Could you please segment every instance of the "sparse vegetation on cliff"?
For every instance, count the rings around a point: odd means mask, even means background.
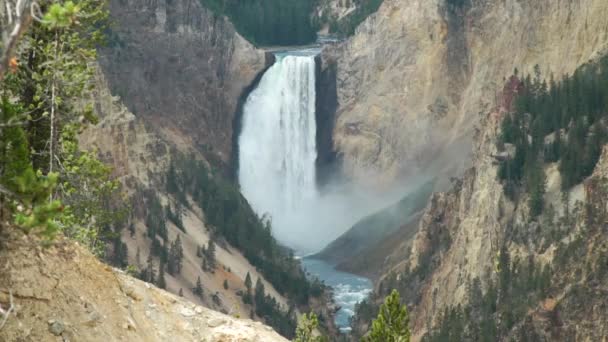
[[[523,191],[529,194],[529,206],[533,217],[540,215],[543,210],[543,196],[545,191],[544,164],[558,162],[563,190],[568,190],[590,175],[599,159],[602,145],[608,141],[608,132],[605,119],[608,114],[608,56],[599,61],[582,66],[571,76],[565,76],[559,83],[551,77],[548,83],[542,77],[539,65],[535,69],[535,76],[518,76],[516,70],[512,79],[517,80],[517,92],[512,113],[507,114],[503,121],[502,126],[500,143],[514,146],[514,154],[501,164],[499,172],[500,178],[504,180],[505,191],[513,199],[523,186]]]
[[[294,258],[292,252],[278,244],[272,235],[270,221],[258,217],[241,194],[236,186],[212,171],[201,161],[192,156],[178,154],[173,157],[165,182],[167,191],[182,201],[181,205],[188,207],[194,203],[204,210],[206,222],[212,230],[212,234],[217,241],[210,240],[209,245],[199,248],[203,270],[212,272],[215,268],[215,245],[225,241],[241,251],[248,260],[274,287],[278,292],[291,300],[295,305],[302,306],[308,305],[310,297],[321,295],[323,286],[320,282],[308,280],[301,268],[299,261]],[[294,307],[285,312],[272,296],[266,294],[262,283],[258,281],[252,294],[252,280],[250,276],[245,280],[247,287],[247,293],[243,294],[243,302],[254,304],[256,314],[285,336],[293,336],[296,324]],[[186,199],[190,196],[192,201]]]

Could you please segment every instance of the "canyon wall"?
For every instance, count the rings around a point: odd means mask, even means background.
[[[574,71],[576,67],[606,51],[608,44],[608,4],[603,0],[525,2],[513,0],[502,1],[484,0],[457,1],[445,0],[385,0],[379,11],[359,26],[355,35],[340,46],[326,48],[323,55],[337,62],[338,106],[334,138],[336,151],[342,157],[344,174],[351,178],[376,184],[390,184],[405,177],[424,172],[430,175],[452,175],[464,169],[470,159],[471,134],[480,117],[496,105],[496,94],[502,85],[503,78],[512,74],[514,68],[531,73],[534,65],[539,64],[544,75],[552,73],[556,76]]]
[[[533,74],[535,65],[539,65],[543,78],[558,78],[608,53],[608,2],[600,0],[523,2],[515,0],[427,1],[386,0],[380,9],[358,28],[356,35],[341,45],[324,48],[324,58],[337,66],[338,105],[334,135],[334,145],[344,173],[349,178],[381,188],[422,175],[437,177],[447,191],[433,194],[418,223],[414,238],[392,246],[382,243],[368,249],[370,255],[382,254],[383,275],[377,284],[376,293],[386,294],[387,285],[400,287],[410,308],[415,341],[435,324],[446,308],[465,304],[470,300],[469,291],[472,280],[481,279],[485,292],[488,283],[497,279],[496,263],[502,247],[507,245],[519,259],[532,258],[549,266],[563,246],[557,243],[547,250],[539,248],[544,235],[536,235],[542,229],[528,223],[526,198],[514,203],[506,197],[497,175],[496,145],[503,113],[501,92],[506,80],[517,68],[520,74]],[[583,323],[606,314],[601,300],[585,308],[576,303],[591,301],[594,293],[605,293],[606,287],[594,283],[585,288],[587,298],[570,290],[583,281],[575,276],[577,265],[565,264],[550,297],[534,305],[525,322],[519,322],[513,332],[529,329],[551,340],[600,340],[606,336],[605,325],[596,323],[597,330]],[[596,246],[606,242],[596,230],[586,228],[586,221],[580,217],[561,244],[568,245],[581,233],[590,248],[580,252],[584,260],[595,260],[606,250]],[[603,203],[591,194],[602,191],[588,185],[607,176],[597,170],[591,180],[568,191],[572,207],[578,202],[600,207]],[[549,165],[545,170],[548,181],[545,201],[563,215],[557,166]],[[514,227],[518,227],[531,245],[511,243]],[[404,237],[412,225],[406,225],[401,228]],[[365,331],[366,322],[360,322],[361,333]],[[606,159],[596,167],[602,171]],[[580,319],[569,312],[581,313]],[[463,178],[447,180],[459,174]]]
[[[230,161],[232,146],[232,127],[238,101],[243,91],[272,60],[264,51],[255,48],[239,35],[227,19],[213,14],[202,6],[199,0],[183,0],[177,1],[111,0],[110,5],[111,17],[113,21],[108,46],[101,51],[100,62],[113,94],[120,96],[129,110],[138,117],[143,118],[172,140],[194,147],[218,164],[227,165]]]
[[[132,231],[123,228],[122,239],[128,249],[127,263],[141,270],[146,266],[146,260],[151,254],[151,241],[146,234],[146,217],[148,210],[144,194],[154,194],[163,206],[175,206],[176,200],[166,191],[166,177],[171,160],[178,154],[187,155],[204,163],[210,169],[228,175],[233,147],[233,124],[238,129],[238,109],[250,88],[273,60],[272,55],[255,48],[239,35],[227,19],[213,15],[196,0],[163,1],[111,0],[110,5],[112,23],[107,46],[99,51],[99,64],[92,99],[100,122],[84,131],[80,139],[83,148],[94,149],[113,169],[113,175],[121,181],[133,214],[130,220]],[[217,272],[205,272],[201,266],[201,256],[197,254],[197,249],[208,244],[214,230],[207,222],[205,213],[194,203],[180,210],[184,228],[180,228],[170,221],[166,222],[169,242],[180,236],[183,247],[183,272],[174,276],[166,274],[167,290],[174,293],[183,292],[183,296],[193,302],[223,312],[259,319],[236,293],[245,290],[244,282],[248,272],[254,281],[261,279],[268,294],[276,299],[284,310],[288,309],[287,302],[239,251],[226,242],[216,245]],[[198,296],[191,292],[200,276],[204,295]],[[153,257],[153,264],[158,268],[158,257]]]

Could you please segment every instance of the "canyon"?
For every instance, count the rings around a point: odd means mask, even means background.
[[[520,74],[533,74],[536,65],[545,77],[558,79],[608,55],[608,3],[604,0],[536,0],[384,0],[380,8],[361,23],[350,37],[323,45],[304,60],[281,56],[245,41],[226,17],[214,13],[195,0],[110,0],[110,11],[113,22],[106,46],[100,49],[92,99],[100,122],[81,133],[80,142],[112,167],[134,208],[134,233],[124,230],[120,237],[129,249],[128,265],[137,265],[151,253],[146,235],[146,193],[155,193],[163,206],[175,204],[177,195],[167,192],[166,177],[176,155],[186,155],[212,170],[211,175],[232,181],[259,217],[271,212],[274,237],[300,254],[311,254],[340,270],[367,277],[374,282],[369,304],[378,306],[390,288],[399,288],[410,311],[412,339],[418,341],[440,324],[446,310],[472,303],[471,284],[478,280],[485,295],[500,276],[495,261],[505,249],[520,260],[534,259],[547,266],[557,261],[561,246],[581,238],[588,247],[579,253],[594,270],[606,249],[604,227],[588,224],[583,213],[573,219],[572,228],[563,239],[541,250],[540,224],[530,223],[526,199],[509,199],[498,176],[502,120],[513,107],[504,85],[517,69]],[[292,298],[279,291],[247,257],[246,253],[227,242],[217,245],[218,272],[202,271],[197,251],[215,238],[206,211],[197,204],[183,209],[183,229],[167,222],[169,240],[180,237],[184,244],[184,270],[181,276],[167,276],[167,293],[101,264],[79,247],[65,241],[49,250],[38,250],[28,238],[1,252],[8,277],[0,279],[0,289],[16,288],[22,314],[6,327],[10,338],[48,339],[48,329],[58,320],[69,327],[64,337],[99,341],[99,331],[116,340],[161,340],[171,335],[178,339],[277,341],[285,340],[270,328],[242,317],[263,321],[242,298],[247,275],[263,283],[267,293],[284,312],[291,311]],[[608,289],[600,282],[587,285],[581,274],[591,274],[568,261],[555,279],[553,293],[535,304],[506,335],[517,340],[522,331],[533,331],[547,340],[601,341],[608,336],[605,321]],[[568,202],[562,201],[558,166],[554,163],[543,168],[548,180],[545,199],[563,220],[569,207],[594,207],[602,218],[606,211],[604,180],[608,178],[608,150],[606,146],[590,178],[568,190]],[[333,318],[337,311],[330,292],[300,308],[322,313],[330,336],[338,336]],[[347,189],[348,196],[329,197],[347,204],[344,208],[325,205],[321,196],[330,194],[337,184]],[[353,317],[353,340],[365,334],[371,321],[358,314]],[[317,10],[345,16],[352,8],[327,0]],[[286,116],[269,123],[251,119],[270,112],[271,107]],[[308,194],[317,204],[297,218],[299,201]],[[208,295],[202,299],[190,292],[199,276]],[[260,90],[284,85],[282,102]],[[41,280],[29,280],[36,263],[49,272]],[[333,228],[318,223],[332,215],[349,217],[332,221]],[[518,230],[528,243],[513,243],[513,232]],[[273,136],[296,116],[290,130]],[[291,68],[291,79],[277,71],[280,67]],[[33,326],[28,335],[23,335],[22,321]],[[0,304],[8,301],[9,292],[1,290]],[[273,164],[280,154],[282,165],[297,166],[280,168]],[[85,277],[81,278],[68,265],[73,263]],[[292,149],[298,142],[311,150]],[[70,313],[76,304],[84,309]],[[174,296],[185,289],[183,298]],[[285,83],[297,78],[298,84]]]

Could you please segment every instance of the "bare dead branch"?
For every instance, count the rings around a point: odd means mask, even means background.
[[[10,305],[7,309],[3,309],[1,305],[0,306],[0,313],[3,317],[2,321],[0,324],[0,330],[3,328],[7,321],[11,313],[14,311],[15,307],[14,305],[12,291],[9,290],[9,295]]]
[[[8,37],[3,41],[2,50],[0,57],[0,81],[3,80],[5,74],[9,68],[11,60],[15,55],[18,44],[18,42],[33,20],[31,14],[33,12],[32,5],[29,0],[17,0],[14,10],[7,0],[6,6],[9,28],[12,24],[12,30]]]

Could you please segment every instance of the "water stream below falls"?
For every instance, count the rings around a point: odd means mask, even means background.
[[[282,243],[294,249],[296,254],[305,255],[328,243],[347,227],[343,217],[354,219],[352,209],[327,196],[321,196],[316,186],[315,164],[317,156],[315,108],[316,104],[315,59],[318,50],[310,49],[277,54],[276,63],[266,71],[255,90],[249,95],[243,110],[242,129],[239,138],[239,165],[238,176],[242,192],[257,213],[270,218],[274,235]],[[342,307],[335,320],[340,329],[347,330],[356,303],[364,298],[371,288],[371,282],[364,278],[335,270],[323,261],[304,258],[303,263],[309,273],[318,277],[334,288],[335,302]],[[336,227],[340,221],[343,227]]]
[[[309,274],[320,279],[333,288],[334,301],[340,308],[335,317],[336,326],[343,332],[350,331],[350,319],[354,313],[356,305],[367,297],[371,291],[372,287],[372,283],[369,279],[349,273],[338,271],[332,266],[326,262],[322,260],[311,258],[303,258],[302,262],[305,269]]]

